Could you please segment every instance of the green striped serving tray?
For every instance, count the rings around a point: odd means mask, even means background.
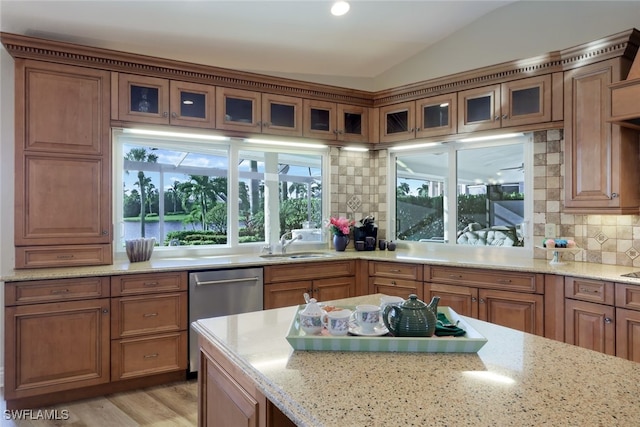
[[[466,331],[466,335],[459,337],[395,337],[387,335],[381,336],[358,336],[349,334],[345,336],[332,336],[327,334],[325,329],[321,335],[308,335],[300,329],[298,314],[305,306],[301,305],[296,313],[292,322],[286,339],[295,350],[322,351],[351,351],[374,352],[437,352],[476,353],[488,340],[470,326],[453,310],[449,307],[438,307],[438,311],[444,313],[451,322],[460,321],[458,326]],[[343,308],[355,309],[355,307],[345,306]]]

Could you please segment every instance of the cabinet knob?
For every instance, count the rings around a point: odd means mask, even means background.
[[[472,297],[471,300],[473,302],[477,302],[477,298],[476,297]]]
[[[396,284],[395,280],[392,280],[391,283],[391,285],[396,286]]]
[[[171,115],[172,118],[177,118],[178,116],[176,112],[172,112]]]
[[[500,116],[495,116],[494,119],[494,121],[496,121],[500,120]]]
[[[615,198],[619,197],[619,194],[617,193],[612,193],[611,196],[612,199]]]
[[[418,132],[422,129],[419,127],[418,127],[414,129],[416,130],[414,131]]]
[[[502,116],[503,121],[504,120],[508,119],[508,114],[507,116],[506,114]]]
[[[479,302],[480,304],[484,304],[485,302],[486,301],[482,298],[480,298]]]
[[[110,233],[106,230],[103,230],[102,233],[102,235],[107,235]]]
[[[102,310],[102,313],[105,314],[109,313],[109,310],[105,308],[105,309]]]
[[[612,323],[612,319],[607,317],[604,318],[604,323],[606,324],[610,324]]]
[[[256,126],[260,127],[264,124],[260,121],[258,121],[256,124]]]
[[[163,115],[163,117],[167,118],[169,116],[168,112],[164,112]]]

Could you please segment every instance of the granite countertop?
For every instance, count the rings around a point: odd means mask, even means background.
[[[266,396],[299,426],[382,426],[391,425],[414,426],[441,425],[505,426],[572,425],[637,425],[640,415],[640,395],[636,392],[640,379],[640,364],[578,347],[465,317],[465,321],[489,340],[477,353],[400,353],[370,352],[294,351],[285,338],[297,306],[200,320],[191,326],[221,350],[252,379]],[[351,305],[366,302],[379,304],[379,294],[331,302],[335,305]]]
[[[256,253],[186,257],[164,258],[152,256],[151,261],[131,263],[126,260],[115,261],[112,265],[15,270],[0,277],[1,281],[18,281],[128,274],[175,271],[196,271],[200,270],[249,267],[307,262],[318,262],[345,259],[359,259],[453,266],[564,275],[640,285],[640,279],[624,277],[620,275],[640,270],[639,268],[569,261],[561,265],[550,265],[548,260],[520,257],[515,257],[503,251],[488,251],[479,255],[472,255],[441,251],[423,251],[404,249],[393,251],[362,251],[348,250],[344,252],[337,252],[332,250],[314,251],[328,255],[324,257],[292,259],[279,257],[265,258]]]

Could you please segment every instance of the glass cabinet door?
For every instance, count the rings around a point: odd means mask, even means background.
[[[336,119],[336,104],[331,102],[304,99],[303,103],[304,113],[304,126],[303,135],[307,137],[316,137],[324,139],[331,139],[335,140],[337,138]]]
[[[302,115],[303,103],[301,98],[262,93],[262,132],[268,134],[298,136],[302,136]]]
[[[181,125],[193,127],[213,128],[215,124],[215,87],[207,85],[190,83],[178,81],[170,81],[170,104],[171,108],[170,121],[171,124]]]
[[[539,123],[551,121],[551,75],[546,75],[509,82],[502,84],[501,90],[502,102],[502,126],[513,126],[526,124]]]
[[[341,104],[337,104],[337,139],[341,141],[360,142],[368,142],[368,116],[369,112],[368,108]]]
[[[415,138],[415,101],[391,105],[380,108],[380,138],[381,142],[392,142],[405,140]]]
[[[500,85],[492,85],[494,86],[483,87],[460,92],[458,94],[458,103],[460,107],[458,114],[458,132],[470,132],[498,128],[501,126],[500,89]]]
[[[216,90],[216,126],[219,129],[257,132],[261,132],[261,123],[260,119],[261,115],[261,94],[257,92],[218,87]]]
[[[453,93],[445,95],[431,97],[416,101],[416,111],[417,115],[416,120],[417,124],[416,137],[420,138],[447,135],[456,133],[457,125],[456,115],[457,111],[457,95]]]
[[[157,78],[125,74],[119,74],[119,80],[118,94],[119,98],[118,112],[120,121],[121,120],[160,124],[169,124],[169,80]]]

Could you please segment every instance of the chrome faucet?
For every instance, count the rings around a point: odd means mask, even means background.
[[[303,235],[299,234],[294,237],[291,231],[288,231],[282,235],[280,239],[281,249],[281,253],[284,254],[286,253],[286,248],[290,245],[296,240],[301,240]],[[286,236],[288,235],[292,235],[292,239],[287,241]]]

